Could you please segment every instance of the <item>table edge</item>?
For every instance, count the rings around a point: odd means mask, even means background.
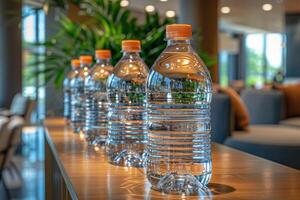
[[[71,182],[70,178],[69,177],[66,172],[65,167],[64,169],[63,165],[60,160],[58,154],[54,145],[49,135],[49,132],[47,127],[44,121],[43,124],[43,125],[45,133],[45,137],[47,140],[47,142],[55,160],[58,166],[67,188],[69,192],[72,199],[77,200],[79,199],[78,196],[75,191],[75,188]]]

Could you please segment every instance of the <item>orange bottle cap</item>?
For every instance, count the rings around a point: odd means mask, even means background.
[[[111,51],[109,50],[104,49],[102,50],[96,50],[95,53],[95,57],[98,59],[110,59],[111,57]]]
[[[122,51],[129,52],[137,52],[141,51],[141,42],[138,40],[123,40],[122,43]]]
[[[80,60],[78,59],[73,59],[72,58],[71,63],[72,68],[76,68],[80,67]]]
[[[192,26],[189,24],[171,24],[166,26],[166,36],[168,39],[183,38],[191,38],[192,36]]]
[[[92,57],[93,56],[88,56],[84,55],[86,56],[80,56],[80,63],[83,64],[83,63],[87,64],[91,64],[93,60]]]

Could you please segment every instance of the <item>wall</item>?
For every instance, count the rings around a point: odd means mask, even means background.
[[[49,82],[46,86],[46,98],[45,96],[46,103],[46,116],[62,116],[63,114],[63,93],[62,88],[57,88],[55,87],[53,82]],[[50,8],[46,17],[46,40],[50,40],[49,39],[58,32],[59,24],[58,20],[59,20],[57,13],[58,15],[58,10],[56,10],[60,8]]]
[[[21,33],[21,29],[19,24],[22,12],[21,7],[21,1],[0,0],[0,107],[9,107],[13,97],[16,93],[21,92],[22,86],[22,52]],[[10,14],[13,13],[13,16]]]
[[[201,34],[198,35],[193,34],[193,39],[192,44],[196,50],[201,50],[215,58],[217,61],[218,53],[218,8],[219,0],[189,0],[188,4],[186,0],[180,0],[180,10],[179,23],[187,23],[193,25],[193,30]],[[213,82],[218,82],[218,65],[216,64],[213,66],[209,67],[212,77]]]
[[[286,14],[285,18],[286,24],[285,23],[286,35],[286,50],[287,48],[286,57],[286,76],[289,77],[300,77],[300,61],[299,57],[300,49],[300,13],[296,14]]]

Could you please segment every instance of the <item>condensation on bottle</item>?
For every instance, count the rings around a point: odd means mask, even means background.
[[[143,167],[146,155],[145,147],[147,140],[146,120],[145,95],[145,84],[148,73],[148,68],[138,53],[141,51],[140,41],[136,40],[124,40],[122,43],[123,56],[114,68],[114,72],[109,78],[107,84],[108,99],[109,103],[108,122],[108,137],[106,143],[106,150],[108,157],[109,163],[120,166],[137,167]]]
[[[73,78],[78,74],[78,70],[80,66],[80,60],[78,59],[74,59],[72,60],[71,61],[71,65],[72,69],[68,73],[64,80],[63,84],[64,100],[63,98],[64,108],[64,118],[65,118],[67,122],[69,122],[71,114],[71,94],[70,83]]]
[[[100,146],[104,145],[107,137],[107,118],[108,108],[107,93],[106,86],[108,77],[112,74],[113,68],[110,63],[111,54],[111,50],[98,50],[95,52],[96,62],[85,81],[85,90],[84,88],[85,96],[85,107],[86,111],[85,120],[85,126],[83,130],[86,140],[89,145],[96,146]]]
[[[71,99],[71,120],[70,118],[71,123],[71,127],[75,133],[79,133],[82,129],[84,125],[85,113],[85,105],[84,86],[85,78],[88,76],[89,72],[90,65],[92,64],[92,57],[90,56],[80,56],[80,68],[77,75],[72,79],[70,83]]]
[[[166,30],[167,42],[167,47],[158,58],[150,70],[146,85],[147,101],[148,139],[148,155],[146,167],[147,177],[153,188],[168,193],[192,195],[191,194],[203,191],[210,180],[212,174],[210,122],[210,104],[212,95],[211,86],[211,79],[208,70],[202,61],[195,52],[190,43],[192,35],[192,29],[190,25],[186,24],[175,24],[167,26]]]

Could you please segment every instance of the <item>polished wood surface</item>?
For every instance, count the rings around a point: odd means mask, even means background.
[[[49,146],[61,171],[61,173],[71,197],[81,199],[114,199],[118,200],[127,199],[275,199],[300,199],[300,171],[260,158],[220,145],[214,144],[212,149],[213,163],[213,176],[208,190],[204,192],[203,196],[189,196],[171,195],[163,194],[157,191],[151,190],[150,185],[145,176],[144,170],[142,169],[119,167],[108,164],[103,149],[95,149],[89,148],[80,135],[73,134],[70,129],[65,126],[64,120],[59,118],[45,120],[46,134],[46,142]]]

